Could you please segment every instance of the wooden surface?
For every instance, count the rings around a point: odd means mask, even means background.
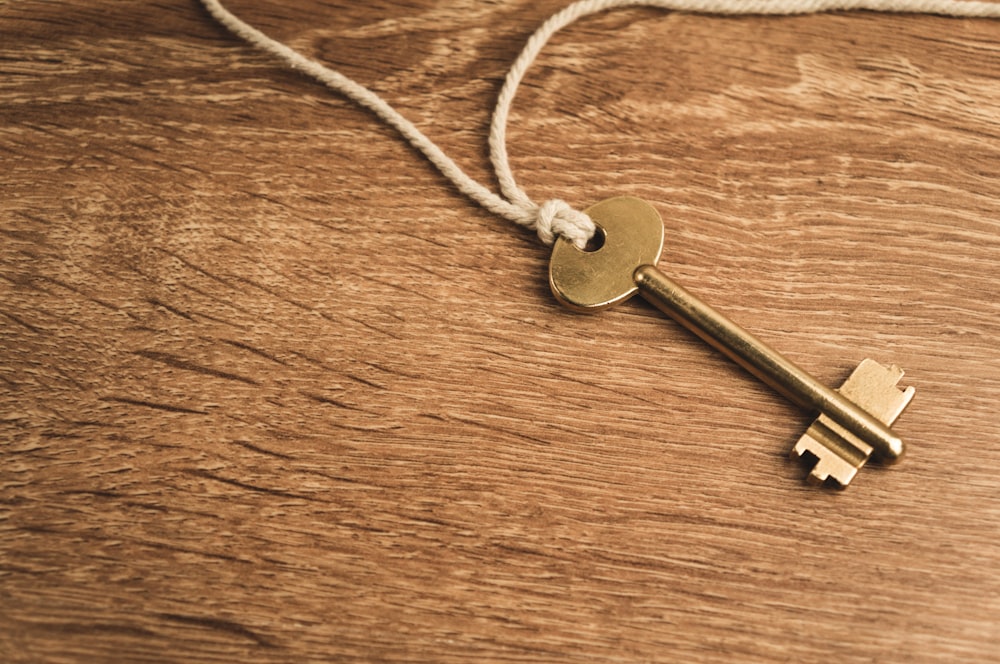
[[[524,231],[475,207],[374,117],[226,35],[192,0],[27,2],[0,5],[0,660],[7,662],[558,662],[996,662],[1000,656],[1000,345],[1000,48],[999,22],[858,13],[787,18],[718,18],[635,9],[591,18],[559,35],[532,70],[515,104],[509,142],[515,173],[536,201],[557,195],[580,207],[618,193],[645,197],[664,215],[668,237],[663,269],[830,384],[838,384],[864,356],[904,367],[918,397],[896,427],[911,451],[896,468],[869,467],[843,494],[808,486],[787,453],[810,419],[639,301],[590,318],[562,310],[546,291],[547,250]],[[380,92],[477,178],[492,185],[484,136],[500,80],[529,33],[563,1],[232,2],[231,8],[259,27]]]

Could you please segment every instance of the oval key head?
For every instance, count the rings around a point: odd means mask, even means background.
[[[633,275],[636,269],[643,265],[656,265],[662,249],[664,234],[662,221],[656,210],[643,200],[632,197],[616,197],[597,203],[585,211],[598,226],[598,231],[603,237],[603,244],[594,251],[581,250],[563,238],[556,239],[550,260],[549,279],[552,292],[560,303],[574,310],[588,312],[598,311],[628,299],[638,291]]]

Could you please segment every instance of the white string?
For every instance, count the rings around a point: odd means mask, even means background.
[[[584,17],[604,11],[632,7],[649,7],[698,13],[723,14],[790,15],[842,10],[867,10],[880,12],[921,13],[960,17],[1000,17],[1000,4],[970,0],[605,0],[579,0],[553,15],[532,35],[508,72],[494,111],[489,138],[491,158],[503,198],[473,179],[415,126],[375,93],[338,72],[302,55],[247,24],[228,11],[219,0],[200,0],[211,15],[234,34],[283,61],[292,68],[307,74],[373,112],[419,150],[461,191],[489,211],[535,231],[547,246],[559,235],[582,247],[595,233],[595,224],[590,218],[560,199],[552,199],[537,205],[517,184],[510,167],[506,144],[506,125],[516,91],[526,72],[550,38],[558,31]]]

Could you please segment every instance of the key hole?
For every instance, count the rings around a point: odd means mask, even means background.
[[[606,231],[598,225],[594,234],[588,241],[583,250],[585,252],[590,253],[598,251],[604,246],[606,239]]]

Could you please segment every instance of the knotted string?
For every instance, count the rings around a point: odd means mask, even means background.
[[[537,204],[517,184],[510,167],[506,144],[506,126],[516,91],[525,74],[544,46],[556,32],[584,17],[609,10],[633,7],[649,7],[696,13],[719,14],[791,15],[843,10],[933,14],[957,17],[1000,17],[1000,4],[979,1],[933,0],[579,0],[550,17],[530,38],[507,74],[493,114],[489,139],[491,161],[503,196],[498,195],[470,177],[430,139],[374,92],[343,75],[271,38],[237,18],[217,0],[201,0],[210,14],[234,34],[285,62],[289,67],[307,74],[373,112],[419,150],[462,192],[489,211],[535,231],[544,244],[551,245],[559,235],[582,249],[597,230],[594,223],[586,214],[575,209],[563,200],[553,199]]]

